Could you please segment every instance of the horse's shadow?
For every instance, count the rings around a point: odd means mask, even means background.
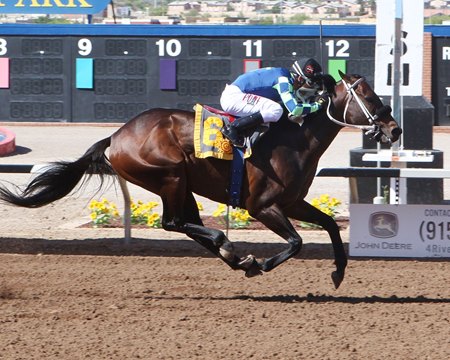
[[[127,245],[122,238],[91,239],[81,240],[77,239],[69,240],[51,240],[39,238],[32,239],[28,238],[0,238],[0,253],[35,254],[76,255],[121,256],[147,256],[170,257],[216,257],[193,240],[175,239],[132,239]],[[285,249],[287,245],[283,243],[265,243],[233,241],[236,253],[241,256],[252,254],[258,257],[268,257]],[[334,259],[332,244],[306,243],[297,258],[308,259]]]
[[[300,295],[282,295],[262,296],[240,295],[224,297],[214,296],[190,296],[187,298],[191,300],[230,301],[236,300],[239,301],[247,301],[249,300],[257,302],[295,303],[311,303],[320,304],[324,303],[367,304],[385,303],[388,304],[433,304],[450,303],[450,299],[444,298],[431,298],[422,296],[412,297],[400,297],[393,295],[389,297],[375,296],[358,297],[350,296],[316,295],[308,294],[304,296]],[[144,299],[149,300],[153,299],[156,300],[186,300],[186,296],[145,296]]]
[[[214,258],[214,255],[194,241],[187,239],[144,239],[134,238],[127,244],[123,238],[79,239],[56,239],[0,237],[0,253],[29,254],[66,255],[131,256],[183,257],[197,257]],[[277,243],[233,241],[235,251],[238,256],[244,256],[251,254],[259,258],[269,257],[286,249],[287,243]],[[301,252],[293,258],[313,260],[330,259],[334,260],[333,248],[331,243],[304,243]],[[389,258],[381,257],[377,258],[367,257],[349,257],[355,261],[361,260],[382,261],[409,261],[413,260],[427,262],[447,262],[449,258]],[[348,253],[348,244],[344,242],[344,249]]]

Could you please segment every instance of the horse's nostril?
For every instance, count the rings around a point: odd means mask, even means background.
[[[403,132],[401,128],[399,127],[395,127],[397,128],[392,129],[391,133],[394,137],[398,138],[402,133]]]

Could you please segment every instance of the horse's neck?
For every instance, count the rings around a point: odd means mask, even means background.
[[[308,142],[310,146],[309,150],[314,153],[318,154],[319,157],[323,154],[333,141],[339,132],[342,128],[342,127],[330,121],[325,113],[320,113],[314,117],[305,121],[304,125],[304,135]]]

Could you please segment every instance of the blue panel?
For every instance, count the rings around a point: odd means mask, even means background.
[[[241,37],[287,37],[291,38],[312,37],[319,37],[320,33],[320,25],[225,25],[118,25],[102,25],[58,24],[54,25],[14,24],[0,24],[0,32],[3,36],[10,35],[45,35],[54,36],[55,34],[62,35],[94,36],[154,36],[161,37],[174,36],[203,37],[207,36],[216,37],[220,36]],[[325,25],[323,28],[323,36],[350,36],[354,37],[371,36],[375,36],[375,25]]]
[[[94,82],[93,59],[91,58],[76,58],[76,88],[81,89],[93,89]]]
[[[278,37],[319,37],[320,29],[319,25],[225,25],[111,25],[102,25],[58,24],[54,25],[18,24],[0,24],[0,32],[3,36],[10,35],[46,35],[53,36],[57,34],[62,36],[66,35],[87,36],[91,35],[102,36],[156,36],[160,37],[173,36],[185,36],[196,37],[213,36]],[[345,36],[356,37],[371,37],[376,35],[376,25],[355,25],[323,25],[322,35],[330,37],[341,37]],[[435,36],[450,36],[450,25],[424,25],[424,32],[430,32]]]

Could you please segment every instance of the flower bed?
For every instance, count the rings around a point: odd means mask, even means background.
[[[206,227],[221,229],[234,229],[257,230],[266,230],[267,228],[261,223],[252,218],[246,210],[237,208],[228,210],[228,226],[227,223],[227,206],[219,203],[217,208],[211,216],[201,215],[202,221]],[[92,200],[89,206],[90,212],[91,222],[81,227],[97,227],[110,228],[123,227],[123,221],[119,213],[115,204],[110,202],[105,198],[100,201]],[[141,201],[136,202],[132,201],[131,206],[131,219],[132,227],[137,228],[161,228],[161,216],[153,210],[159,205],[157,202],[149,202],[145,203]],[[348,218],[344,217],[336,217],[337,209],[341,202],[335,198],[331,198],[327,195],[323,195],[318,198],[312,199],[311,204],[325,213],[333,217],[337,222],[340,229],[344,229],[348,227]],[[320,226],[313,224],[292,220],[291,222],[297,230],[323,230]],[[203,211],[203,204],[197,203],[199,211]]]

